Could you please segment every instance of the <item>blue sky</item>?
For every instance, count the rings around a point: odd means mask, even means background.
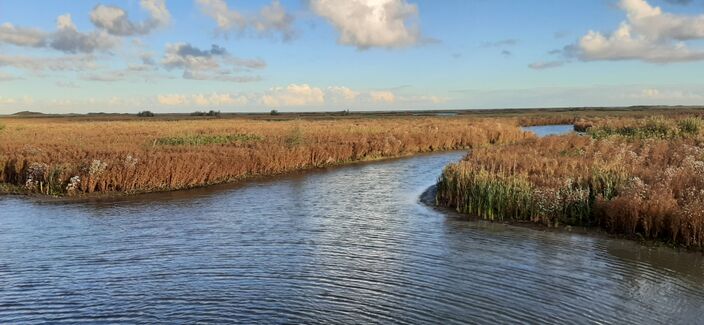
[[[132,112],[148,109],[159,112],[186,112],[211,109],[236,112],[352,110],[431,109],[636,105],[647,104],[696,105],[704,103],[704,84],[701,77],[704,66],[704,0],[542,0],[528,1],[502,0],[290,0],[272,1],[196,0],[16,1],[0,0],[0,114],[26,110],[61,113],[74,112]]]

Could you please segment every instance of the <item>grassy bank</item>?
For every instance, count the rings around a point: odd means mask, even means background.
[[[493,144],[506,144],[532,137],[518,128],[513,120],[502,122],[490,118],[401,116],[402,117],[286,120],[271,120],[240,118],[206,119],[143,119],[93,120],[85,118],[6,118],[0,121],[5,127],[0,133],[0,184],[0,192],[11,193],[21,192],[51,195],[84,195],[94,193],[132,193],[175,190],[233,181],[253,176],[272,175],[303,169],[327,166],[356,161],[395,157],[424,152],[476,148]]]
[[[640,238],[657,240],[695,248],[704,248],[704,152],[703,121],[698,118],[611,119],[593,122],[587,129],[588,136],[571,135],[530,140],[520,144],[475,150],[462,161],[447,167],[439,180],[437,200],[440,205],[456,208],[460,212],[491,220],[536,222],[547,226],[571,225],[600,227],[610,232]]]

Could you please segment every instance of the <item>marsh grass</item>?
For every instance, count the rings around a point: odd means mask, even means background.
[[[0,135],[0,183],[8,184],[7,188],[18,186],[25,192],[55,195],[83,195],[93,193],[134,193],[175,190],[241,180],[250,177],[279,174],[299,170],[366,160],[396,157],[425,152],[477,148],[493,144],[507,144],[535,137],[520,130],[511,120],[507,123],[495,119],[414,117],[329,119],[325,120],[286,120],[268,121],[260,119],[236,118],[177,120],[157,119],[114,120],[87,120],[67,118],[15,118],[2,121],[8,126]],[[45,136],[50,129],[52,136]]]
[[[249,143],[262,141],[263,137],[257,135],[249,134],[212,135],[208,135],[200,134],[198,135],[190,135],[166,137],[159,138],[154,141],[154,145],[167,146],[195,146],[219,144],[242,143]]]
[[[640,139],[663,139],[684,138],[693,136],[699,134],[704,124],[704,120],[698,117],[689,117],[678,119],[666,118],[662,116],[656,116],[638,120],[618,120],[593,124],[591,122],[588,128],[581,124],[579,128],[583,129],[591,136],[596,139],[602,139],[617,136]]]
[[[652,239],[695,248],[704,248],[704,142],[702,138],[701,118],[672,119],[654,118],[627,121],[619,120],[619,130],[630,130],[606,133],[598,137],[571,135],[530,140],[520,144],[476,149],[462,161],[446,167],[438,181],[437,203],[480,218],[499,221],[528,221],[550,226],[571,225],[600,227],[608,231],[637,238]],[[602,122],[596,122],[594,127],[603,130]]]

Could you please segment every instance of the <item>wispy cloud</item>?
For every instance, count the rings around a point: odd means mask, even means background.
[[[149,33],[154,29],[168,25],[171,20],[171,15],[166,6],[165,0],[140,0],[140,6],[150,14],[150,18],[141,22],[134,22],[130,20],[127,12],[123,9],[118,7],[99,4],[90,12],[90,21],[97,27],[106,31],[111,35],[122,36],[144,35]]]
[[[244,35],[250,32],[258,36],[270,36],[279,35],[284,40],[292,40],[296,35],[296,31],[294,27],[294,16],[288,13],[278,0],[273,0],[271,4],[264,6],[257,14],[246,14],[231,8],[229,6],[225,0],[196,0],[202,12],[213,19],[217,23],[219,32],[225,34],[233,33],[237,35]]]
[[[195,47],[187,43],[168,44],[165,53],[161,63],[167,70],[182,69],[184,78],[194,80],[210,80],[240,82],[250,82],[262,79],[257,76],[240,75],[236,73],[252,70],[261,69],[266,67],[266,63],[260,59],[243,59],[230,55],[226,49],[217,45],[213,45],[209,50],[203,50]]]

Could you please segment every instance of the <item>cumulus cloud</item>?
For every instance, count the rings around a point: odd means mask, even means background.
[[[664,12],[660,7],[652,6],[645,0],[621,0],[619,4],[620,8],[625,11],[627,18],[616,31],[608,35],[595,31],[591,31],[580,39],[573,47],[575,54],[583,61],[602,60],[638,60],[655,63],[665,63],[700,60],[704,59],[704,51],[690,48],[686,42],[687,41],[704,39],[704,15],[694,16],[681,15]]]
[[[256,76],[245,76],[235,75],[237,73],[266,67],[266,63],[262,60],[256,59],[242,59],[230,55],[226,49],[217,45],[213,45],[209,50],[203,50],[186,43],[177,43],[175,44],[168,44],[163,58],[161,63],[167,70],[183,69],[183,77],[186,79],[199,80],[216,80],[221,81],[244,82],[258,81],[260,78]]]
[[[208,50],[202,50],[185,43],[179,43],[175,44],[168,44],[163,58],[162,63],[167,69],[182,68],[189,70],[208,70],[220,68],[220,59],[224,57],[227,53],[225,49],[217,45],[212,45],[212,48]]]
[[[327,88],[327,96],[333,101],[338,103],[345,102],[351,102],[356,100],[360,96],[360,92],[351,89],[347,87],[339,86],[332,86]]]
[[[198,5],[203,13],[215,20],[218,26],[218,30],[223,33],[233,32],[240,35],[244,34],[251,31],[260,36],[280,35],[285,40],[289,40],[295,37],[295,30],[293,26],[294,21],[294,17],[288,13],[278,0],[274,0],[271,4],[264,6],[257,14],[246,14],[230,8],[225,0],[197,0]]]
[[[111,49],[117,44],[117,40],[106,33],[101,31],[95,31],[88,33],[79,32],[70,14],[66,14],[58,17],[56,23],[56,31],[48,33],[35,29],[17,27],[9,23],[6,23],[0,26],[0,43],[4,43],[24,47],[33,47],[37,48],[48,47],[60,51],[73,54],[78,53],[92,53],[96,51],[103,51]]]
[[[78,31],[74,23],[70,14],[65,14],[57,18],[57,31],[51,37],[50,46],[54,49],[67,53],[91,53],[98,50],[107,50],[113,48],[116,44],[116,40],[103,32],[94,31],[89,33],[83,33]]]
[[[374,47],[387,48],[395,48],[411,46],[421,41],[421,33],[416,21],[419,14],[417,6],[406,2],[406,0],[311,0],[310,5],[313,11],[331,23],[340,33],[338,43],[354,46],[360,49],[366,49]]]
[[[142,8],[149,12],[151,17],[147,20],[142,22],[134,22],[129,19],[128,14],[124,9],[115,6],[101,5],[96,6],[90,13],[90,20],[95,26],[104,30],[113,35],[120,36],[144,35],[149,33],[154,29],[170,24],[171,16],[167,8],[164,0],[142,0],[140,4]]]

